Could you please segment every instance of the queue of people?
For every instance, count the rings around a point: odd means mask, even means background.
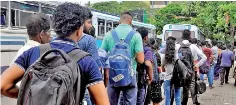
[[[220,51],[221,48],[217,46],[217,42],[212,42],[213,47],[211,49],[205,40],[199,43],[196,39],[192,39],[189,30],[183,30],[182,37],[183,42],[177,42],[176,38],[170,36],[167,38],[165,48],[159,49],[160,45],[157,39],[148,37],[148,31],[145,27],[141,27],[136,30],[132,29],[132,16],[129,12],[125,12],[120,15],[119,25],[114,29],[105,34],[101,48],[96,48],[96,40],[94,37],[94,29],[92,26],[92,14],[89,9],[73,3],[65,3],[58,6],[54,12],[52,22],[54,30],[58,37],[52,40],[50,38],[50,20],[43,14],[34,14],[30,17],[26,26],[29,39],[28,43],[18,51],[17,55],[7,70],[1,75],[1,93],[6,96],[14,98],[18,98],[17,105],[52,105],[50,104],[77,105],[95,105],[150,105],[148,104],[159,105],[164,100],[165,105],[171,105],[175,99],[176,105],[187,105],[190,91],[193,104],[200,105],[197,98],[199,88],[205,88],[198,85],[199,81],[204,81],[204,74],[207,74],[210,89],[214,89],[214,81],[216,75],[220,75],[221,85],[228,84],[228,79],[230,68],[233,64],[235,53],[230,50],[231,46],[227,45],[223,51]],[[16,86],[17,82],[22,81],[21,86]],[[161,89],[162,85],[164,85],[164,90]],[[164,98],[161,92],[164,91]]]

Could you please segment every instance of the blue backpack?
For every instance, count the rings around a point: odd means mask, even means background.
[[[131,72],[133,72],[133,69],[131,63],[131,56],[130,47],[129,43],[133,36],[136,32],[134,30],[129,33],[125,40],[121,40],[119,39],[117,34],[115,30],[112,31],[112,36],[115,42],[115,45],[113,49],[109,54],[108,59],[110,67],[109,74],[109,84],[116,87],[127,86],[131,83],[132,77]]]

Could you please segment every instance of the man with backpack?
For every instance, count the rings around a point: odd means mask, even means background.
[[[102,76],[100,72],[96,63],[93,58],[83,51],[79,50],[76,44],[81,37],[83,32],[83,23],[86,18],[84,14],[83,7],[78,4],[69,3],[65,3],[56,7],[53,16],[53,24],[54,30],[58,36],[55,40],[47,44],[40,45],[40,46],[31,48],[18,57],[14,64],[7,69],[1,76],[1,93],[9,97],[18,98],[17,105],[50,105],[55,104],[72,105],[78,105],[82,104],[83,97],[86,87],[87,87],[96,105],[110,105],[105,87],[103,81]],[[21,87],[19,90],[15,85],[23,76]]]
[[[106,75],[110,78],[108,78],[109,82],[107,88],[109,99],[111,104],[113,105],[117,105],[121,91],[123,93],[124,103],[126,105],[136,105],[137,99],[137,91],[136,72],[137,62],[142,64],[144,61],[143,45],[141,35],[132,29],[134,28],[131,27],[132,23],[132,16],[129,12],[125,12],[121,14],[120,19],[120,24],[114,29],[106,34],[103,40],[101,48],[105,50],[107,52],[109,52],[108,57],[109,64],[110,68],[105,71]]]
[[[150,45],[148,43],[148,31],[145,27],[141,27],[136,30],[136,31],[140,33],[143,41],[143,45],[145,60],[143,64],[139,64],[138,62],[137,71],[137,83],[138,87],[137,100],[137,104],[135,105],[144,105],[145,100],[147,93],[147,89],[148,85],[147,87],[148,84],[149,86],[152,81],[148,78],[153,78],[153,64],[152,66],[153,59],[152,55],[153,55]]]
[[[88,53],[89,53],[99,66],[100,66],[100,62],[98,58],[98,49],[96,43],[96,39],[91,35],[90,34],[90,30],[92,27],[92,19],[91,19],[93,15],[92,14],[90,10],[88,8],[84,7],[84,11],[87,18],[84,22],[84,27],[83,34],[81,38],[78,42],[78,45],[80,49]],[[85,96],[86,97],[84,97],[87,103],[87,105],[92,105],[92,100],[91,102],[90,97],[88,93],[88,91],[86,88]]]
[[[202,47],[202,50],[205,55],[206,55],[207,59],[205,63],[201,66],[200,65],[199,72],[201,73],[200,76],[200,80],[204,81],[204,74],[207,74],[209,85],[210,89],[214,88],[213,85],[214,76],[214,72],[213,69],[210,68],[210,64],[212,64],[213,60],[213,53],[211,49],[207,47],[207,43],[206,41],[202,41],[201,43]]]
[[[29,38],[24,46],[19,49],[16,55],[13,59],[9,65],[10,67],[13,63],[14,65],[15,60],[25,51],[33,47],[38,46],[41,44],[48,43],[50,40],[50,21],[48,17],[44,14],[40,13],[38,13],[30,16],[27,22],[26,26],[27,30],[27,34]],[[18,82],[16,86],[20,87],[20,83],[22,82]],[[3,69],[2,71],[4,71]],[[3,99],[2,101],[4,101]]]
[[[192,74],[189,78],[190,79],[186,79],[183,86],[183,96],[182,105],[187,105],[188,101],[189,94],[189,90],[190,90],[193,102],[193,104],[200,105],[200,104],[197,99],[197,95],[196,82],[197,80],[196,71],[197,73],[196,68],[202,65],[206,60],[207,59],[204,53],[195,45],[190,43],[189,40],[191,40],[191,32],[189,30],[185,29],[186,30],[183,30],[182,38],[183,40],[179,49],[178,52],[179,59],[191,70],[193,70],[196,72]],[[194,64],[194,56],[197,55],[201,58],[201,59],[198,63]],[[187,66],[188,65],[190,66]]]

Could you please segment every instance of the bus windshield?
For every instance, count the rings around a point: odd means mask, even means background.
[[[175,37],[177,42],[180,42],[178,43],[182,42],[182,37],[181,39],[182,35],[182,30],[166,30],[164,35],[165,37],[164,36],[165,40],[170,36]],[[191,31],[191,38],[195,38],[195,34],[194,31]]]

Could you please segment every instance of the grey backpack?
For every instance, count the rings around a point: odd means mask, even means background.
[[[67,54],[63,51],[59,49],[52,49],[50,48],[50,44],[39,45],[40,51],[40,58],[27,69],[22,80],[18,96],[17,105],[78,105],[82,103],[80,103],[81,87],[81,78],[80,68],[78,64],[77,63],[80,59],[88,55],[88,53],[78,49],[73,50]]]

